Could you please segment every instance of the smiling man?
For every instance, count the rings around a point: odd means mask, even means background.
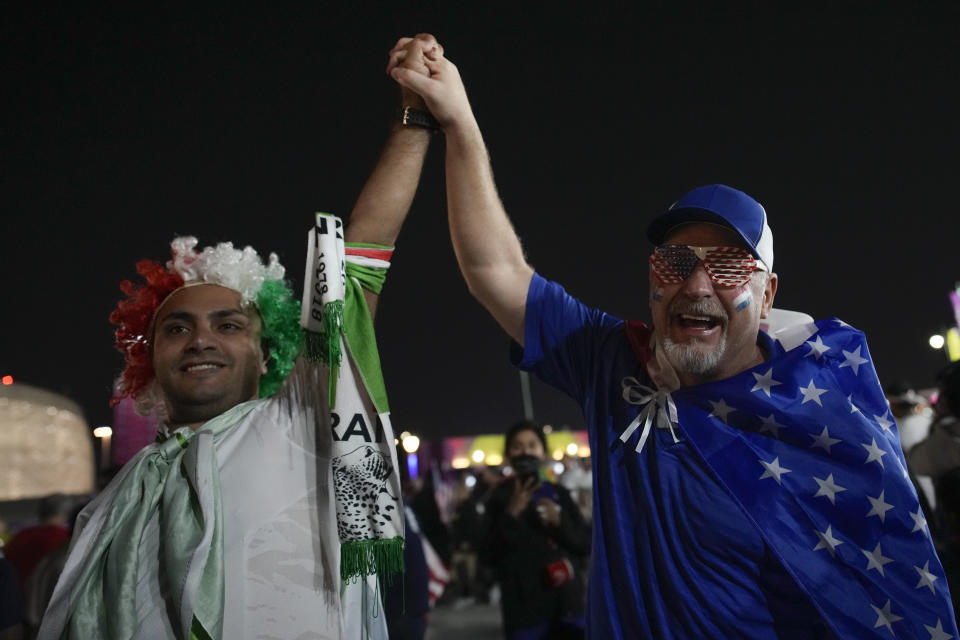
[[[691,191],[650,224],[647,235],[655,246],[649,261],[650,306],[657,349],[664,354],[684,387],[726,378],[757,365],[767,358],[757,339],[761,318],[766,318],[772,308],[778,281],[777,275],[772,272],[773,252],[772,234],[762,207],[744,193],[723,185],[711,185]]]
[[[391,75],[402,85],[419,92],[445,132],[450,232],[458,261],[469,289],[514,340],[514,361],[580,402],[590,436],[594,479],[593,553],[589,578],[588,635],[595,638],[949,638],[958,635],[946,583],[912,485],[907,481],[903,455],[862,334],[837,319],[801,323],[769,336],[759,326],[770,313],[779,281],[773,270],[773,240],[765,209],[746,193],[721,184],[694,189],[650,221],[649,285],[652,326],[622,320],[584,304],[531,268],[498,196],[483,139],[455,66],[438,51],[426,55],[429,77],[394,68]]]
[[[345,230],[335,217],[318,213],[310,236],[308,272],[329,276],[325,286],[308,286],[304,312],[285,279],[285,270],[274,253],[265,262],[252,247],[236,248],[227,241],[198,251],[195,237],[175,238],[167,264],[144,260],[136,266],[142,283],[121,282],[124,295],[110,319],[116,326],[116,344],[126,360],[117,398],[132,397],[140,413],[159,417],[158,440],[138,453],[80,515],[67,561],[42,623],[39,638],[387,638],[377,579],[402,570],[403,524],[392,432],[371,320],[395,242],[414,197],[432,132],[418,95],[401,91],[402,119],[393,125],[379,160],[355,203]],[[392,63],[424,74],[423,51],[439,45],[424,37],[415,47],[406,40],[389,53]]]
[[[656,247],[650,258],[650,302],[657,347],[665,353],[685,386],[727,378],[764,361],[766,356],[756,340],[760,322],[771,310],[777,286],[777,275],[771,271],[773,260],[772,235],[761,207],[747,195],[723,185],[712,185],[689,192],[665,214],[650,224],[649,235]],[[762,227],[740,234],[733,225],[747,226],[754,221],[763,221]],[[717,209],[721,200],[727,207],[717,214],[706,207]],[[748,238],[751,231],[759,239],[752,244]]]
[[[171,411],[169,422],[194,427],[238,404],[258,397],[260,377],[268,371],[261,343],[261,319],[255,309],[243,307],[240,293],[218,285],[199,285],[185,288],[169,296],[157,311],[152,344],[152,359],[157,381],[164,391]]]

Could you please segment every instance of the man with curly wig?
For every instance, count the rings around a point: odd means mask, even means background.
[[[421,98],[405,90],[401,92],[401,121],[393,126],[382,155],[362,191],[339,240],[346,242],[343,298],[324,307],[325,321],[344,328],[318,337],[334,347],[319,353],[309,338],[311,302],[303,313],[275,253],[264,262],[252,248],[223,243],[198,251],[195,237],[175,238],[167,265],[145,260],[136,265],[144,283],[122,282],[125,297],[111,316],[125,361],[118,397],[132,397],[139,411],[160,419],[157,442],[136,455],[79,517],[70,555],[42,623],[40,638],[102,638],[387,637],[375,586],[378,573],[402,570],[395,558],[402,550],[402,525],[392,525],[398,494],[391,483],[389,424],[371,321],[395,240],[414,197],[432,130]],[[352,535],[341,514],[349,510],[336,483],[360,487],[368,478],[337,466],[345,450],[380,483],[375,502],[362,515],[367,536]],[[423,52],[439,45],[429,36],[400,40],[390,53],[390,63],[424,73]],[[345,431],[330,407],[338,384],[341,389],[335,411],[370,426]],[[317,233],[339,220],[318,214]],[[304,344],[322,363],[299,357]],[[338,442],[359,439],[362,445],[338,450]],[[355,397],[343,391],[347,386],[362,389]]]

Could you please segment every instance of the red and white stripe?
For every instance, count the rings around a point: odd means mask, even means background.
[[[380,249],[368,247],[346,247],[345,254],[347,262],[359,265],[386,269],[390,267],[390,263],[394,249]]]

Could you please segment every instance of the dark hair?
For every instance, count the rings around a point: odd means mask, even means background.
[[[541,426],[536,423],[526,420],[522,420],[511,425],[508,429],[505,436],[504,453],[505,457],[514,437],[519,433],[523,431],[531,431],[537,436],[541,443],[545,453],[548,451],[547,440],[545,435]]]

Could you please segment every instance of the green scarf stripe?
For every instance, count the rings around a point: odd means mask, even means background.
[[[363,293],[364,288],[378,295],[382,290],[386,277],[387,269],[360,265],[347,262],[346,267],[347,283],[343,319],[343,334],[351,355],[356,363],[359,370],[360,376],[377,412],[381,414],[389,411],[389,405],[383,378],[373,325],[373,321]],[[385,249],[391,249],[382,245],[347,243],[346,247],[359,247]]]
[[[346,242],[345,245],[346,248],[367,248],[383,250],[391,252],[395,250],[395,246],[384,245],[375,243],[361,242]]]
[[[386,269],[382,268],[351,263],[348,262],[347,272],[348,276],[356,277],[364,288],[379,296],[382,290],[386,275]]]

